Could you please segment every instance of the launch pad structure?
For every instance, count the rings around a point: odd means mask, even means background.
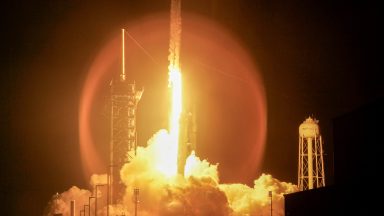
[[[121,197],[124,191],[124,186],[121,181],[120,176],[120,171],[123,165],[131,160],[136,153],[137,143],[136,116],[138,102],[139,102],[143,93],[143,90],[136,90],[136,86],[135,82],[129,83],[126,78],[125,69],[125,60],[124,62],[125,55],[124,44],[125,30],[122,28],[122,68],[120,76],[118,79],[113,79],[111,83],[111,120],[110,143],[110,160],[108,176],[108,185],[109,189],[108,200],[108,204],[115,204]]]
[[[113,78],[111,84],[111,103],[110,152],[108,176],[108,193],[107,200],[109,205],[117,204],[121,199],[125,191],[125,187],[121,180],[120,171],[124,164],[129,162],[136,156],[137,142],[136,118],[137,106],[140,100],[144,90],[137,90],[135,82],[128,82],[125,71],[125,30],[122,28],[121,33],[122,40],[121,41],[122,46],[121,72],[118,78]],[[196,116],[194,115],[196,111],[193,101],[188,101],[189,103],[184,112],[182,111],[179,121],[180,125],[180,129],[177,142],[178,147],[177,158],[178,168],[177,172],[183,176],[186,158],[196,149]],[[181,22],[180,11],[181,4],[179,0],[172,0],[171,5],[171,38],[170,46],[173,50],[170,55],[174,55],[170,64],[174,67],[179,67],[180,39]],[[138,195],[139,188],[136,188],[133,194]]]

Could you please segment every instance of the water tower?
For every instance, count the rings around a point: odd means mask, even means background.
[[[308,117],[299,127],[299,152],[298,161],[299,159],[298,168],[298,186],[300,191],[321,187],[325,186],[324,163],[323,157],[322,136],[321,138],[318,122],[318,120]]]

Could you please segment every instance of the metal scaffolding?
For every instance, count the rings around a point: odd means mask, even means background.
[[[108,180],[109,189],[108,200],[108,204],[115,204],[124,192],[124,186],[121,182],[120,177],[120,171],[123,165],[131,160],[134,156],[136,154],[137,142],[136,119],[137,105],[142,96],[143,90],[136,90],[136,86],[135,83],[127,83],[124,65],[124,29],[122,29],[122,71],[120,75],[120,79],[114,79],[111,83],[111,121],[110,154],[110,160]]]
[[[300,191],[321,187],[325,186],[324,163],[323,156],[323,146],[322,138],[319,131],[318,120],[309,117],[299,126],[299,152],[298,161],[299,159],[298,168],[298,186]]]

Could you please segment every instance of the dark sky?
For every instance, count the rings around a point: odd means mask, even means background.
[[[169,12],[169,1],[132,0],[107,2],[93,1],[58,0],[54,1],[8,1],[1,6],[1,49],[0,134],[0,163],[3,167],[0,178],[0,206],[12,214],[27,201],[33,212],[41,212],[44,204],[53,193],[63,191],[73,185],[87,188],[87,182],[82,175],[78,145],[78,108],[82,86],[86,76],[86,70],[96,53],[123,23],[156,12]],[[379,78],[379,3],[353,3],[349,1],[324,1],[313,3],[294,1],[274,1],[186,0],[182,2],[182,11],[199,14],[218,23],[238,38],[250,53],[253,61],[257,62],[264,82],[268,109],[267,138],[262,170],[284,181],[297,182],[297,158],[298,126],[309,114],[319,119],[322,133],[325,142],[327,177],[332,183],[332,119],[384,96],[383,79]],[[220,176],[224,182],[236,182],[227,171]],[[224,145],[223,152],[231,152],[230,145]],[[240,160],[239,155],[233,155]]]

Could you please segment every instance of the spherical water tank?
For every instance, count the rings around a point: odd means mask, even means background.
[[[318,120],[314,119],[313,119],[310,117],[308,117],[299,127],[299,133],[300,137],[308,138],[312,138],[316,137],[320,135],[319,131]]]

